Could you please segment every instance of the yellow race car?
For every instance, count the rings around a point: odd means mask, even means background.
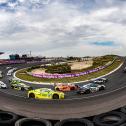
[[[58,92],[51,89],[45,88],[39,88],[41,89],[37,89],[28,91],[28,98],[39,99],[64,99],[64,93],[62,92]]]

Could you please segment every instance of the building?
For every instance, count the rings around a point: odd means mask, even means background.
[[[12,60],[20,60],[20,58],[19,54],[11,54],[13,55],[9,55],[11,61]]]

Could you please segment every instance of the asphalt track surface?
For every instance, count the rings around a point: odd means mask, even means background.
[[[124,71],[123,70],[126,65],[126,61],[125,61],[122,67],[118,70],[112,74],[108,76],[107,77],[109,81],[105,84],[106,86],[106,90],[90,94],[84,95],[77,95],[75,91],[66,93],[66,97],[65,100],[32,100],[27,98],[27,92],[24,92],[11,89],[0,89],[0,108],[3,110],[14,112],[14,113],[29,117],[51,119],[57,120],[69,118],[77,118],[93,116],[99,114],[113,110],[126,105],[126,74],[122,72]],[[5,68],[8,66],[2,65],[0,68],[3,72],[4,76],[2,80],[4,82],[10,87],[7,74],[8,70]],[[35,64],[18,64],[16,65],[7,65],[9,66],[16,67],[19,69],[26,67],[28,67],[33,65]],[[54,88],[53,86],[28,84],[30,85],[34,88],[46,87],[50,88]],[[86,83],[84,83],[79,84],[82,85]]]

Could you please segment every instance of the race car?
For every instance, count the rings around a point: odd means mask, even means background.
[[[126,66],[123,70],[124,73],[126,73]]]
[[[7,86],[4,82],[0,81],[0,89],[7,89]]]
[[[11,88],[14,89],[24,91],[24,90],[28,91],[33,89],[33,88],[25,84],[18,80],[13,80],[9,83],[11,84]]]
[[[51,89],[45,88],[39,88],[41,89],[37,89],[29,91],[28,92],[28,98],[39,99],[64,99],[64,93],[62,92],[58,92]]]
[[[13,68],[11,69],[7,72],[7,76],[11,76],[13,73],[17,68]]]
[[[12,83],[16,84],[14,83],[21,83],[21,81],[15,78],[9,77],[11,78],[8,78],[10,83],[12,84]]]
[[[11,84],[12,80],[16,80],[12,77],[8,77],[9,84],[10,82]]]
[[[10,66],[6,67],[6,69],[11,69],[13,67],[8,67]]]
[[[55,89],[55,90],[60,91],[69,91],[76,90],[80,87],[78,85],[70,84],[56,84]]]
[[[0,72],[0,78],[4,77],[3,76],[3,72],[1,70]]]
[[[21,83],[21,81],[13,77],[8,77],[9,84],[10,83]]]
[[[108,79],[106,78],[98,78],[100,79],[93,80],[90,82],[97,84],[101,84],[109,82],[108,81]]]
[[[104,90],[105,90],[105,85],[101,85],[93,83],[89,83],[89,84],[84,85],[78,89],[77,94],[87,94],[99,91]]]

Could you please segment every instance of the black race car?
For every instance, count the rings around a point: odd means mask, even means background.
[[[105,85],[101,85],[93,83],[89,83],[89,84],[84,85],[80,87],[77,91],[77,94],[87,94],[100,91],[103,90],[105,90],[106,86]]]

